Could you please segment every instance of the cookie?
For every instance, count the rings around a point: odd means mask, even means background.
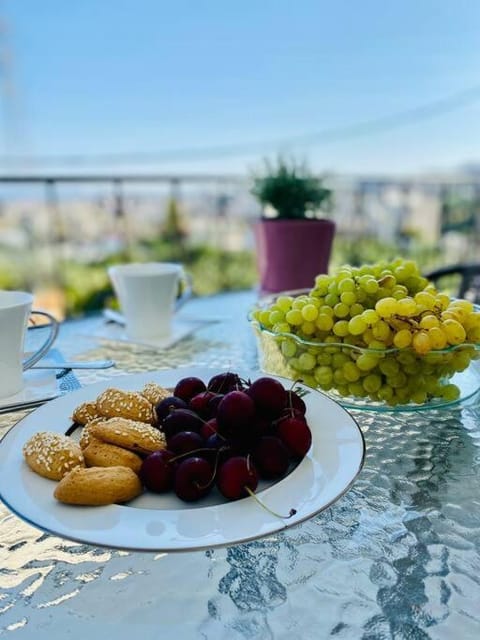
[[[155,383],[151,382],[146,384],[140,393],[153,405],[155,405],[162,400],[172,395],[172,391],[164,388]]]
[[[79,442],[79,447],[83,450],[88,447],[89,444],[93,441],[99,441],[91,435],[91,426],[97,423],[105,421],[105,418],[95,418],[95,419],[87,423],[82,430]]]
[[[62,478],[54,492],[54,497],[59,501],[67,504],[78,505],[97,506],[128,502],[142,493],[142,485],[137,475],[129,468],[122,466],[114,466],[112,467],[105,467],[75,468]]]
[[[112,388],[107,388],[96,400],[96,408],[99,414],[107,418],[119,417],[145,423],[153,423],[154,417],[152,404],[143,396],[139,393]]]
[[[85,467],[84,458],[80,446],[72,439],[62,434],[51,432],[38,432],[31,437],[25,444],[23,448],[23,452],[26,463],[33,471],[42,476],[54,480],[60,480],[63,476],[76,467]]]
[[[76,423],[81,425],[85,425],[92,420],[101,416],[99,413],[96,406],[96,402],[85,402],[76,407],[71,417],[72,421]]]
[[[91,436],[105,442],[119,446],[138,453],[148,454],[166,447],[165,435],[157,429],[151,426],[141,422],[120,418],[112,418],[102,422],[96,422],[89,426],[89,432]]]
[[[138,455],[131,451],[93,438],[91,443],[83,450],[84,459],[87,467],[101,467],[124,466],[129,468],[133,471],[138,474],[142,464],[142,458]]]

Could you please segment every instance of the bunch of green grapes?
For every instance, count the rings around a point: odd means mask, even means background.
[[[258,309],[253,313],[260,326],[274,333],[275,348],[280,350],[281,360],[288,370],[279,371],[276,363],[274,367],[278,372],[301,378],[308,384],[326,390],[334,389],[342,395],[364,397],[394,405],[412,402],[420,404],[437,397],[455,401],[460,390],[448,381],[452,375],[467,368],[478,353],[476,347],[480,341],[480,314],[468,300],[451,300],[448,295],[438,292],[433,284],[421,275],[415,262],[398,258],[392,262],[357,267],[343,266],[334,275],[318,275],[314,286],[307,294],[295,296],[280,295],[266,308]],[[274,357],[269,345],[264,343],[264,357]]]

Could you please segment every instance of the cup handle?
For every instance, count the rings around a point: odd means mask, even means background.
[[[184,284],[181,296],[178,297],[175,302],[175,311],[179,310],[192,296],[192,280],[191,276],[183,271],[181,275],[180,279]]]
[[[51,314],[41,311],[32,310],[31,314],[40,315],[49,319],[51,323],[49,335],[45,341],[38,350],[23,362],[23,369],[24,371],[30,368],[36,363],[47,353],[57,337],[59,330],[59,323]]]

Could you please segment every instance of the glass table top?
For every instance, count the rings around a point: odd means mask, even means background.
[[[139,553],[98,548],[52,537],[24,523],[0,504],[0,633],[11,638],[57,637],[84,638],[87,633],[117,637],[204,639],[314,639],[330,637],[347,640],[480,638],[480,402],[478,396],[460,406],[415,413],[380,413],[351,410],[365,436],[367,451],[364,469],[349,492],[323,513],[292,529],[249,543],[208,551],[174,554]],[[56,346],[66,359],[114,358],[116,369],[74,372],[81,386],[129,373],[194,366],[257,368],[256,344],[245,314],[255,299],[255,292],[239,292],[192,300],[181,312],[186,317],[207,320],[201,327],[166,351],[109,339],[101,316],[63,323]],[[27,411],[0,415],[0,435],[6,434]]]

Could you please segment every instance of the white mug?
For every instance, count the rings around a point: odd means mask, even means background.
[[[127,334],[131,338],[140,340],[161,338],[167,336],[171,333],[171,326],[174,311],[190,297],[191,293],[190,281],[180,264],[163,262],[151,262],[149,263],[132,263],[112,266],[108,268],[108,273],[125,318]],[[185,282],[181,297],[177,299],[178,289],[180,281]]]
[[[43,311],[32,310],[33,297],[30,293],[19,291],[10,291],[0,290],[0,398],[8,397],[17,393],[22,390],[24,386],[23,371],[31,367],[47,353],[57,336],[59,328],[58,323],[54,317]],[[40,348],[27,359],[23,360],[24,352],[24,340],[29,317],[32,314],[42,315],[50,320],[50,334]]]

